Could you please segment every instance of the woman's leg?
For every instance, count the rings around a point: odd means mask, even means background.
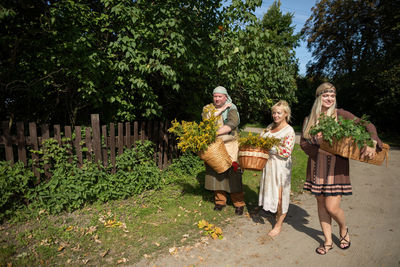
[[[281,232],[282,228],[283,222],[286,216],[286,212],[285,214],[282,214],[282,187],[280,187],[279,191],[279,195],[278,206],[276,216],[276,222],[273,228],[268,234],[268,235],[272,237],[276,236]]]
[[[332,245],[332,233],[331,220],[331,216],[328,211],[326,207],[326,197],[322,196],[316,196],[317,201],[318,213],[320,223],[325,239],[324,245]]]
[[[345,218],[344,211],[340,208],[341,196],[339,195],[337,196],[329,196],[325,198],[325,206],[328,212],[333,219],[338,223],[340,232],[340,236],[344,238],[345,239],[341,241],[340,248],[344,248],[348,246],[350,241],[350,237],[347,231],[346,221]]]

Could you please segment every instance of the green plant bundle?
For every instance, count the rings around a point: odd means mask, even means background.
[[[269,151],[272,147],[280,144],[281,140],[277,138],[271,137],[262,137],[259,135],[254,135],[250,132],[248,136],[242,137],[239,140],[240,147],[247,147],[258,148]]]
[[[357,144],[359,148],[363,147],[365,144],[373,148],[373,142],[370,133],[366,129],[366,125],[369,123],[364,115],[361,118],[357,123],[355,119],[346,119],[340,116],[336,122],[334,117],[321,114],[318,124],[313,126],[310,130],[310,135],[317,135],[320,131],[323,135],[323,139],[328,142],[331,146],[334,139],[339,140],[343,138],[350,138]]]
[[[211,143],[215,142],[217,134],[218,127],[217,123],[218,117],[215,117],[214,114],[216,110],[213,108],[204,112],[208,112],[212,115],[208,118],[204,118],[200,123],[183,121],[180,123],[175,119],[172,123],[172,127],[168,129],[168,132],[173,133],[177,136],[178,144],[178,148],[185,152],[190,151],[195,153],[199,153],[201,151],[206,150]]]

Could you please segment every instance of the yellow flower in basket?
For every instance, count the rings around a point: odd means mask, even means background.
[[[262,137],[259,135],[254,135],[250,132],[248,136],[239,138],[239,163],[242,169],[257,170],[262,170],[264,167],[268,159],[268,152],[272,147],[281,143],[281,140],[273,137]]]
[[[215,142],[217,134],[216,133],[218,129],[217,121],[217,117],[213,115],[216,112],[215,107],[214,111],[210,110],[211,117],[205,119],[199,123],[195,122],[190,122],[186,121],[178,122],[176,120],[172,121],[172,127],[168,129],[168,132],[173,133],[177,136],[178,144],[178,148],[182,150],[183,152],[190,151],[195,153],[199,153],[207,149],[209,145]],[[212,109],[213,107],[209,107]]]
[[[177,135],[178,147],[182,152],[190,151],[197,154],[212,168],[218,173],[224,172],[232,166],[232,161],[221,138],[217,138],[217,131],[220,126],[221,116],[215,116],[216,109],[213,105],[209,105],[202,111],[208,114],[200,123],[183,121],[180,123],[175,120],[172,123],[172,127],[168,129],[169,132]]]

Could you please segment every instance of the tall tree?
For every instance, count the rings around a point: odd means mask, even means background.
[[[312,52],[314,60],[308,63],[308,75],[326,76],[336,84],[339,93],[338,100],[340,105],[358,114],[368,114],[375,123],[385,130],[394,130],[400,126],[389,122],[394,113],[400,115],[398,107],[400,96],[400,88],[397,82],[400,68],[399,46],[400,36],[400,1],[394,1],[358,0],[354,1],[338,0],[322,0],[316,3],[311,16],[307,21],[303,30],[308,42],[308,47]]]
[[[269,119],[269,109],[278,99],[285,99],[290,103],[295,102],[295,98],[297,67],[297,62],[295,58],[294,49],[298,45],[300,36],[293,33],[292,19],[293,14],[282,14],[279,1],[273,4],[261,20],[257,19],[252,12],[262,1],[247,1],[254,4],[243,7],[248,9],[243,11],[247,20],[230,28],[231,20],[226,20],[223,30],[216,37],[219,43],[218,50],[218,71],[220,75],[220,81],[231,90],[240,109],[244,111],[242,116],[244,122],[251,120],[259,121],[265,119],[267,114]],[[233,0],[233,11],[226,12],[237,12],[242,7]]]

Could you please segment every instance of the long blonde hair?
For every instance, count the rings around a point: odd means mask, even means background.
[[[304,138],[308,139],[312,139],[309,133],[311,127],[317,124],[318,123],[318,119],[321,113],[322,107],[322,103],[321,96],[325,90],[334,90],[336,93],[336,89],[333,84],[332,84],[328,82],[325,82],[318,86],[316,90],[316,98],[314,102],[313,106],[309,115],[306,119],[306,121],[303,127],[303,134]],[[336,105],[336,100],[334,104],[327,111],[327,115],[330,116],[335,115]]]

